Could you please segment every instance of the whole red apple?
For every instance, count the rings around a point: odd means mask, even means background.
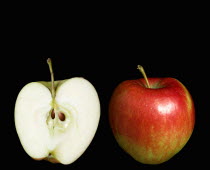
[[[116,140],[121,147],[136,160],[145,164],[159,164],[168,160],[181,150],[187,142],[192,134],[195,122],[195,111],[193,101],[191,95],[183,84],[174,78],[147,78],[142,66],[137,66],[144,76],[144,79],[128,80],[121,83],[117,86],[112,95],[109,106],[109,119],[112,130]]]

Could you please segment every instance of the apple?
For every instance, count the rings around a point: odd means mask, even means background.
[[[109,105],[109,120],[112,131],[116,140],[120,147],[137,161],[146,164],[160,164],[170,159],[182,149],[188,141],[193,131],[195,122],[195,110],[193,100],[189,92],[181,82],[173,78],[147,78],[146,74],[144,71],[143,67],[138,65],[138,69],[142,72],[144,79],[128,80],[124,81],[116,87],[111,97]]]
[[[24,86],[18,95],[15,105],[15,110],[14,114],[16,130],[21,143],[26,153],[35,160],[40,160],[44,159],[54,163],[68,164],[72,163],[82,155],[91,142],[96,132],[99,123],[100,115],[100,104],[97,92],[92,84],[84,78],[76,77],[59,81],[54,81],[51,58],[46,61],[48,63],[51,75],[51,82],[33,82]]]

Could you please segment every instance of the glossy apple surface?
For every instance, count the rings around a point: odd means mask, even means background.
[[[195,122],[195,111],[193,101],[191,95],[183,84],[174,78],[149,78],[150,88],[147,87],[145,79],[129,80],[120,83],[114,91],[110,101],[109,110],[109,118],[111,127],[116,140],[121,147],[136,160],[145,164],[159,164],[168,160],[181,150],[187,142],[192,134]]]

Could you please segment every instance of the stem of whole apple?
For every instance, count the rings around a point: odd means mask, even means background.
[[[52,67],[52,62],[50,58],[49,59],[48,57],[47,62],[49,66],[51,77],[51,90],[53,102],[53,106],[54,104],[55,94],[54,81],[54,75]]]
[[[138,65],[137,68],[142,74],[146,82],[148,88],[150,88],[150,84],[149,83],[145,72],[143,67],[140,65]]]

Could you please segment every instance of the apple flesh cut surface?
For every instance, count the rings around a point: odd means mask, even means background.
[[[195,111],[193,101],[191,95],[182,83],[173,78],[143,78],[145,79],[129,80],[125,81],[119,84],[114,91],[109,104],[109,118],[111,127],[116,140],[123,149],[136,160],[145,164],[159,164],[168,160],[181,150],[187,142],[192,134],[195,122]]]
[[[37,160],[45,159],[54,163],[70,164],[80,157],[90,144],[94,136],[98,126],[100,115],[100,105],[97,93],[91,83],[83,78],[76,77],[67,80],[57,81],[54,82],[55,93],[53,99],[51,91],[52,86],[52,82],[32,82],[23,87],[17,98],[15,108],[15,125],[21,144],[28,155]]]

